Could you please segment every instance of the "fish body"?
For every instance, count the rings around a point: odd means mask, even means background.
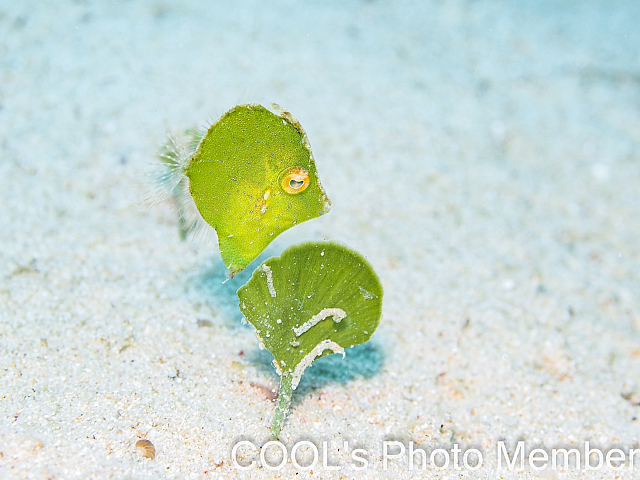
[[[299,123],[286,111],[278,115],[259,105],[239,105],[227,112],[205,132],[184,169],[188,182],[189,192],[200,215],[217,233],[221,257],[232,275],[242,270],[250,263],[281,233],[297,224],[321,216],[330,210],[330,202],[320,182],[307,137]]]

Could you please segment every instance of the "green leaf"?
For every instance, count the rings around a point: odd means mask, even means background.
[[[278,257],[271,257],[255,270],[249,282],[238,290],[241,310],[246,318],[254,327],[261,346],[269,351],[274,357],[274,364],[281,378],[281,390],[273,426],[273,433],[276,439],[289,406],[292,392],[297,386],[304,371],[315,359],[331,353],[343,353],[345,349],[368,341],[378,325],[381,316],[382,288],[379,279],[366,259],[356,252],[344,246],[330,242],[308,242],[288,248]]]
[[[185,170],[189,183],[189,191],[202,218],[216,230],[222,259],[233,275],[243,269],[252,261],[281,233],[297,224],[329,212],[330,203],[320,183],[307,137],[299,123],[287,111],[277,115],[259,105],[240,105],[225,113],[220,120],[211,126],[201,139]]]

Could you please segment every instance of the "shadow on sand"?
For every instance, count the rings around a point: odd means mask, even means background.
[[[228,271],[218,254],[214,255],[194,274],[186,278],[186,289],[189,295],[194,301],[199,302],[207,306],[215,317],[215,321],[228,328],[236,329],[251,326],[243,325],[241,321],[243,317],[238,304],[237,290],[249,281],[253,272],[263,261],[272,256],[263,252],[260,256],[245,269],[239,273],[232,280],[228,276]]]
[[[311,366],[306,369],[293,396],[292,407],[298,406],[310,394],[331,384],[339,384],[344,385],[358,378],[370,379],[379,373],[384,362],[384,357],[381,347],[374,341],[368,343],[345,349],[346,356],[344,360],[340,354],[331,354],[316,360]],[[273,357],[268,351],[257,348],[247,354],[247,359],[262,373],[267,374],[274,385],[279,385],[279,378],[272,363]]]

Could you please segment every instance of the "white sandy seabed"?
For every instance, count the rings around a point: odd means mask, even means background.
[[[590,445],[604,451],[640,448],[640,3],[633,1],[466,1],[243,2],[231,7],[228,2],[2,2],[0,10],[0,479],[178,478],[519,478],[639,478],[640,453],[635,470],[578,470],[498,468],[497,445],[523,441],[527,450]],[[215,243],[179,240],[175,213],[167,203],[145,212],[137,207],[142,170],[168,132],[205,124],[237,103],[282,104],[298,118],[308,133],[323,184],[334,206],[329,214],[288,231],[268,248],[262,259],[308,238],[338,240],[365,254],[377,271],[385,289],[383,321],[369,344],[323,360],[305,373],[281,439],[289,449],[302,439],[329,446],[332,471],[319,464],[307,471],[288,463],[278,472],[257,465],[245,472],[232,466],[231,449],[241,439],[260,445],[268,441],[277,376],[249,326],[242,325],[235,290],[247,280],[248,272],[228,283]],[[484,455],[482,468],[408,470],[407,456],[382,463],[383,441],[411,442],[427,451],[476,448]],[[156,446],[155,460],[144,458],[134,444],[145,437]],[[359,473],[351,456],[354,448],[364,448],[369,466]]]

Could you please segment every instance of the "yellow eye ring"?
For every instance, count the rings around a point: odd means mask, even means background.
[[[291,194],[297,194],[305,190],[310,185],[310,178],[307,170],[301,167],[291,167],[283,172],[281,175],[283,175],[281,185],[285,192]]]

